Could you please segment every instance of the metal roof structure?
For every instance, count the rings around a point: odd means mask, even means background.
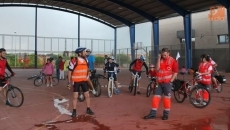
[[[149,21],[152,22],[157,19],[162,19],[177,16],[183,16],[188,13],[190,13],[202,11],[209,10],[211,6],[221,5],[217,0],[0,0],[0,7],[7,6],[14,6],[35,7],[53,9],[81,15],[92,19],[98,21],[111,27],[116,28],[124,26],[129,26],[133,24],[137,24],[147,22]]]

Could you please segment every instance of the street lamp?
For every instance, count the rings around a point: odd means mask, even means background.
[[[14,35],[15,33],[15,68],[16,66],[16,36],[17,32],[15,30]]]

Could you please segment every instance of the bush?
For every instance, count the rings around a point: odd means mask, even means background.
[[[129,64],[131,61],[129,57],[125,54],[117,54],[117,60],[116,58],[117,63],[118,63],[122,66],[124,64]]]
[[[100,64],[104,64],[104,57],[100,56],[96,56],[95,59],[95,64],[98,65]]]

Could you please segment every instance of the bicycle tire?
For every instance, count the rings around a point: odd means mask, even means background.
[[[10,85],[9,84],[8,89],[6,94],[6,98],[8,102],[10,105],[10,106],[15,107],[19,107],[23,104],[24,100],[24,96],[21,90],[17,87]],[[21,97],[21,101],[16,104],[15,105],[11,99],[10,99],[10,95],[14,100],[15,98],[18,99],[18,97]],[[16,91],[18,91],[19,95],[17,93],[16,95]]]
[[[135,82],[134,89],[134,97],[136,94],[137,82],[137,78],[135,78]]]
[[[183,94],[180,94],[184,96],[181,98],[183,100],[179,100],[177,97],[177,94],[180,93],[180,91],[174,91],[174,96],[175,100],[179,103],[183,103],[185,99],[187,96],[188,95],[184,92],[181,92]],[[179,96],[179,98],[180,98],[180,97]]]
[[[34,79],[34,85],[37,87],[41,86],[43,83],[43,79],[40,77],[38,77]],[[41,84],[37,84],[37,82],[39,83]]]
[[[217,79],[217,84],[220,84],[220,88],[218,88],[215,90],[219,93],[221,93],[223,90],[223,86]]]
[[[146,91],[146,96],[149,97],[152,91],[151,87],[152,85],[152,83],[149,83],[149,84]]]
[[[98,97],[101,95],[101,86],[98,80],[96,80],[94,86],[95,91],[98,92],[93,96]]]
[[[58,84],[59,83],[59,79],[56,77],[52,77],[52,85],[54,86]]]
[[[79,102],[83,102],[85,99],[84,93],[83,92],[81,88],[80,87],[80,92],[78,94],[78,100]]]
[[[133,87],[133,82],[132,85],[128,87],[130,93],[131,91],[132,93]]]
[[[194,107],[199,108],[204,108],[208,106],[211,100],[211,96],[210,91],[206,88],[202,86],[198,85],[194,87],[191,91],[189,97],[190,102]],[[197,89],[198,90],[201,89],[203,93],[205,90],[208,94],[209,100],[206,102],[200,101],[200,103],[198,104],[205,103],[205,105],[199,106],[197,106],[199,105],[194,102],[192,97],[193,93],[193,92],[197,93]],[[195,100],[197,100],[196,98]]]
[[[108,86],[108,97],[110,97],[111,98],[113,94],[112,84],[111,81],[109,81]]]

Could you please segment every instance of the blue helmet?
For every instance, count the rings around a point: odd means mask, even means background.
[[[78,47],[75,51],[75,53],[80,53],[86,49],[85,47]]]
[[[142,54],[140,57],[140,60],[144,62],[145,60],[145,58]]]

